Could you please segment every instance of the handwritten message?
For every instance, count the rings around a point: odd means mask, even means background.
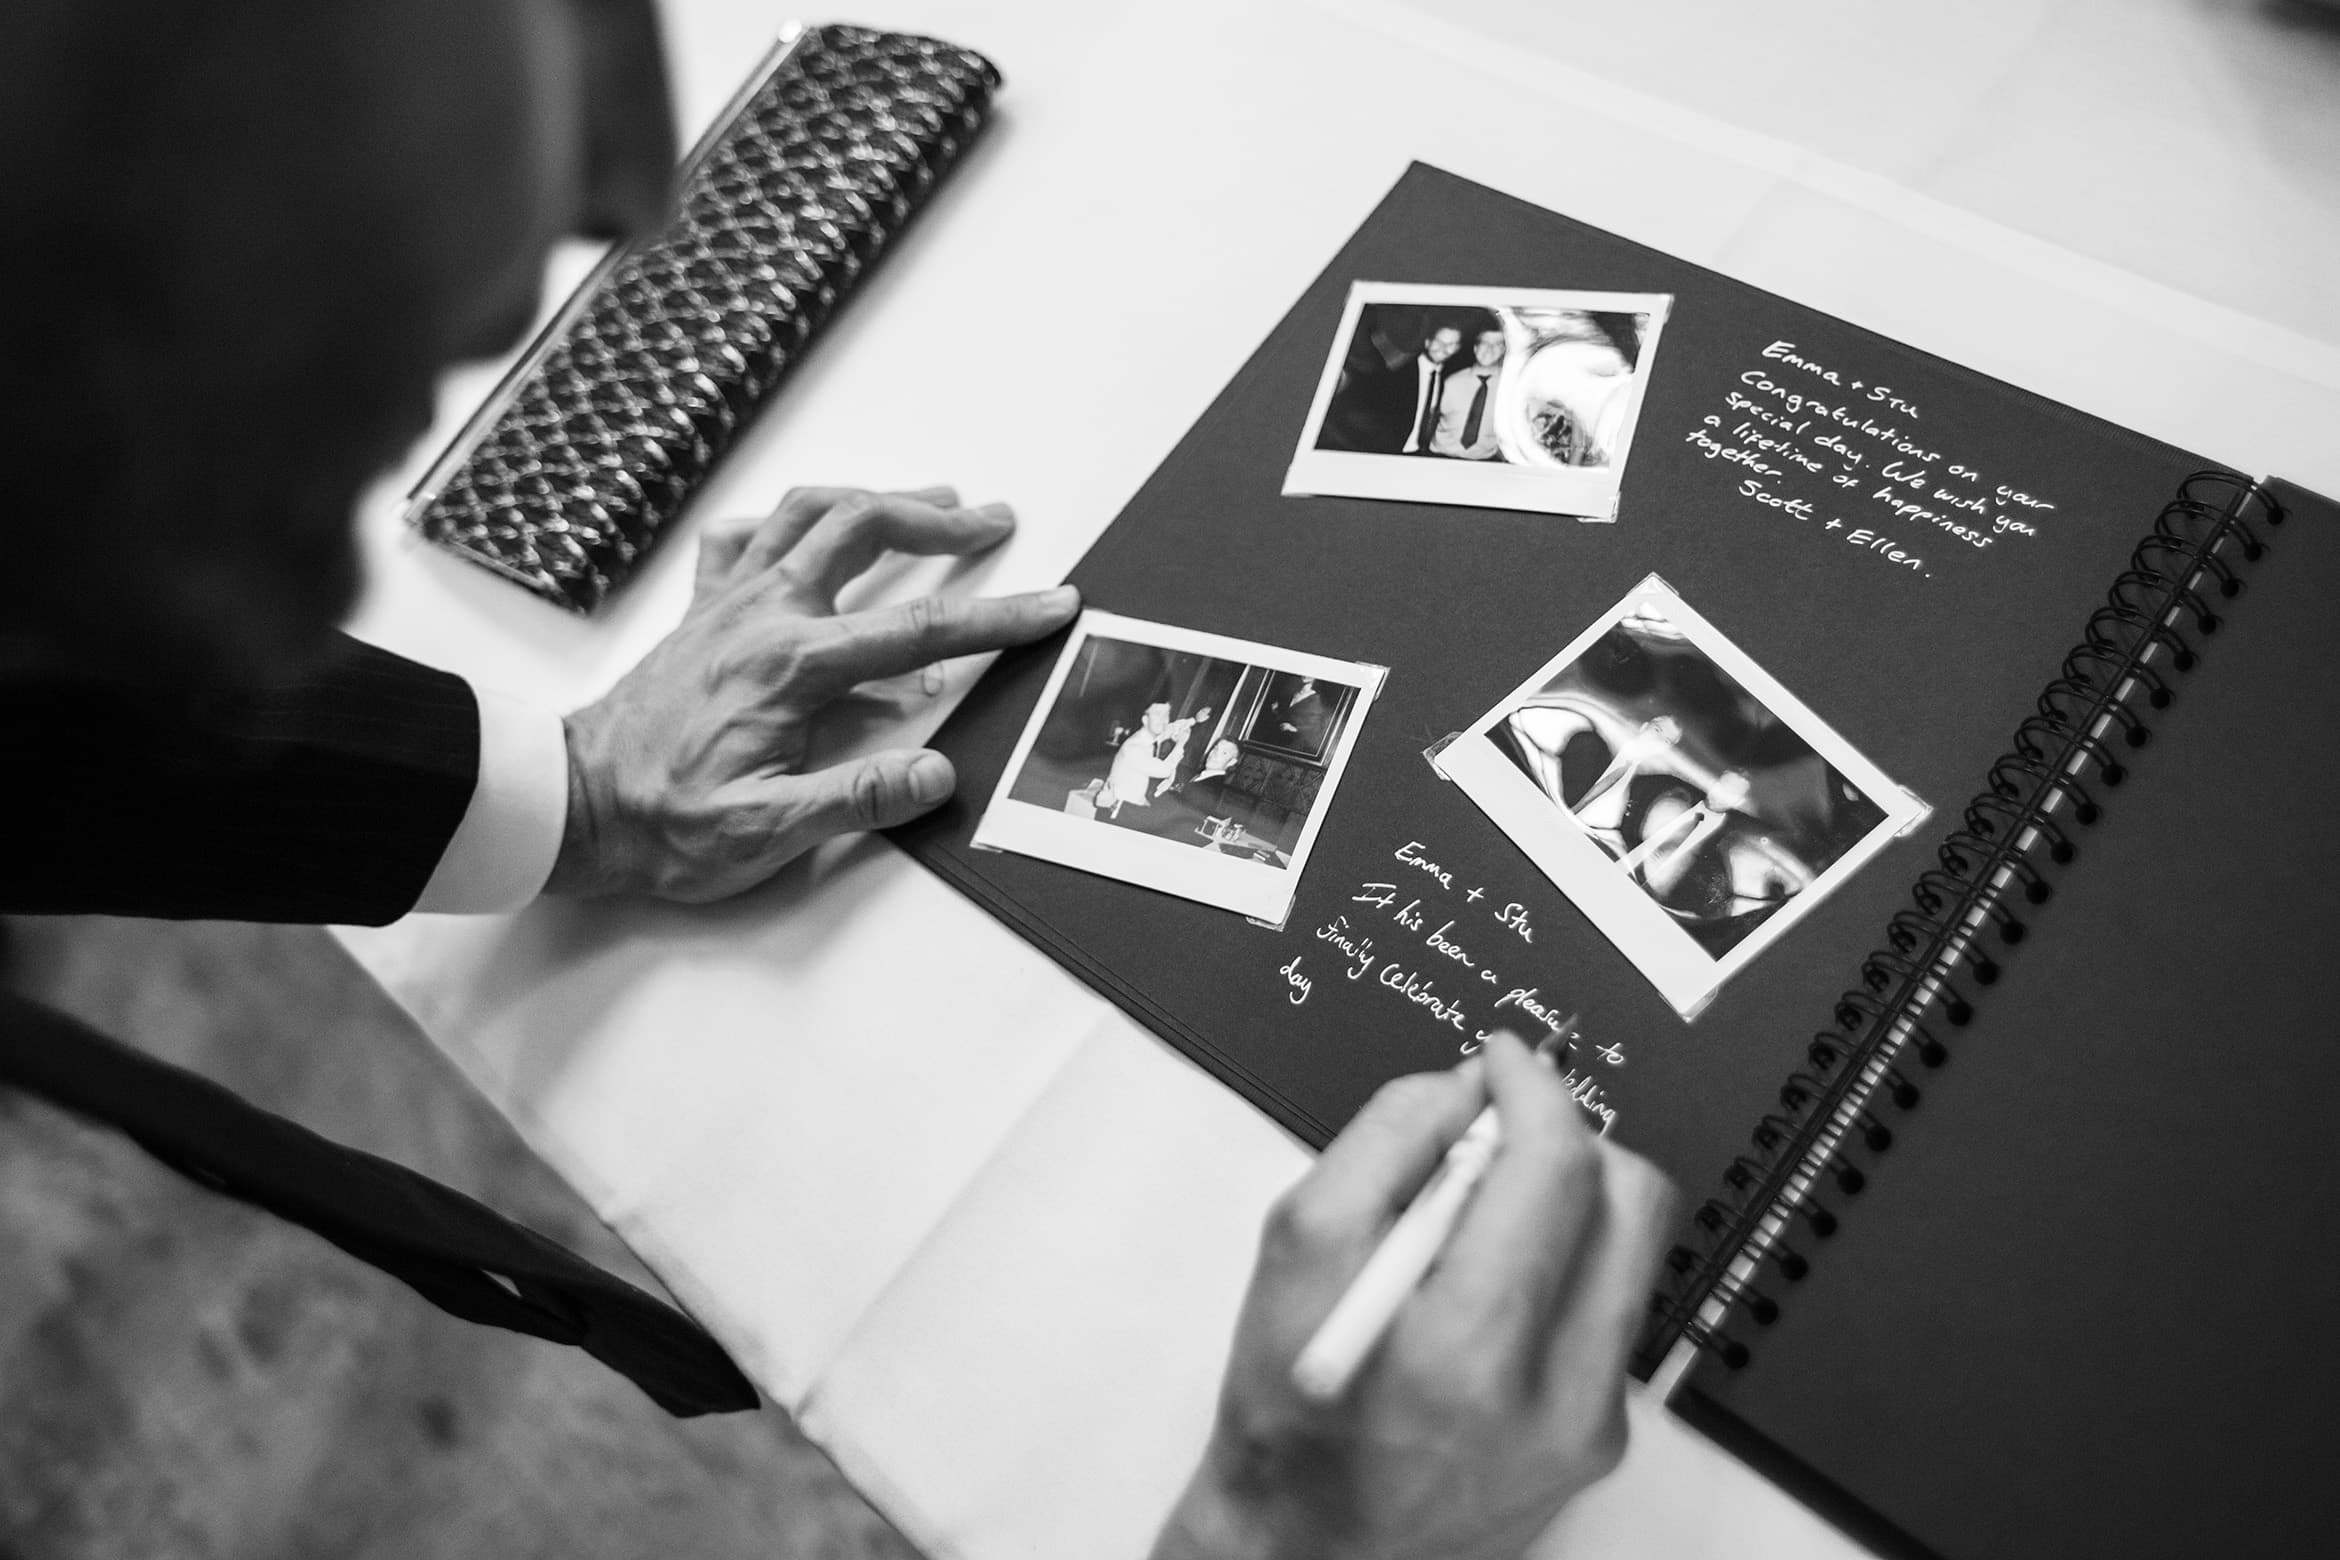
[[[1535,962],[1537,929],[1528,905],[1514,899],[1500,902],[1464,873],[1441,862],[1423,841],[1407,840],[1390,852],[1387,874],[1357,883],[1337,911],[1305,933],[1305,945],[1277,970],[1287,1001],[1302,1006],[1327,982],[1351,983],[1372,989],[1446,1035],[1458,1055],[1471,1055],[1502,1026],[1530,1035],[1555,1027],[1571,1015],[1571,1008],[1544,984],[1520,984],[1516,968]],[[1593,1038],[1580,1026],[1563,1063],[1563,1080],[1574,1099],[1608,1131],[1617,1117],[1600,1082],[1600,1068],[1626,1065],[1622,1046]]]
[[[2058,506],[1961,458],[1929,434],[1921,407],[1892,386],[1852,376],[1785,340],[1774,340],[1760,350],[1755,362],[1731,378],[1722,403],[1705,414],[1683,439],[1699,456],[1729,468],[1736,496],[1833,544],[1856,549],[1877,563],[1926,579],[1961,557],[2018,546],[2035,535]]]

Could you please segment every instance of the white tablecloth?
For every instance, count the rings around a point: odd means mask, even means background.
[[[938,33],[991,53],[1008,75],[995,127],[730,459],[695,513],[758,511],[798,482],[959,486],[1019,506],[1019,538],[978,566],[886,565],[858,598],[1051,584],[1113,515],[1411,158],[1430,161],[2220,459],[2340,490],[2340,304],[2323,280],[2340,248],[2340,42],[2292,9],[2145,0],[1978,0],[1961,8],[1662,0],[1609,10],[1552,0],[1445,0],[1435,14],[1382,0],[1202,0],[1176,9],[1105,0],[893,0],[849,19]],[[924,1548],[972,1560],[1137,1555],[1197,1449],[1260,1212],[1306,1156],[1265,1121],[887,846],[836,845],[762,892],[714,910],[544,904],[509,919],[420,918],[344,937],[357,956]],[[671,547],[604,617],[578,623],[407,537],[387,482],[365,517],[372,583],[355,625],[367,637],[485,682],[567,705],[598,692],[681,614],[690,546]],[[1644,1399],[1626,1467],[1562,1518],[1551,1552],[1606,1556],[1825,1555],[1851,1546]],[[771,3],[697,0],[668,7],[682,115],[693,135],[787,17]],[[495,378],[492,367],[450,377],[434,449]],[[1423,119],[1386,111],[1391,93],[1428,87],[1482,111]],[[930,730],[974,668],[912,726]]]

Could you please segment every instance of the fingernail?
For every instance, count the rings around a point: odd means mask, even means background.
[[[936,485],[915,490],[908,496],[927,502],[942,506],[951,506],[957,504],[958,496],[956,487],[948,485]]]
[[[1068,585],[1061,585],[1040,593],[1040,604],[1050,612],[1068,611],[1078,606],[1080,599],[1078,588]]]
[[[955,779],[950,762],[938,753],[924,752],[912,761],[909,772],[911,793],[915,801],[923,805],[938,803],[949,795]]]
[[[973,513],[987,519],[1003,521],[1012,519],[1014,512],[1012,506],[1003,502],[994,502],[977,507]]]

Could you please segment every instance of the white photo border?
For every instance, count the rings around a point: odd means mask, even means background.
[[[1649,575],[1447,746],[1434,761],[1440,772],[1455,783],[1636,966],[1685,1020],[1696,1017],[1728,979],[1747,966],[1894,839],[1914,829],[1932,812],[1929,804],[1893,781],[1654,574]],[[1803,890],[1717,959],[1648,897],[1576,823],[1504,755],[1489,734],[1497,722],[1537,692],[1628,615],[1654,611],[1675,625],[1695,647],[1782,721],[1886,815]]]
[[[1674,300],[1672,294],[1353,281],[1301,437],[1280,492],[1287,496],[1346,496],[1568,515],[1590,522],[1615,521],[1620,488],[1660,340]],[[1646,315],[1648,320],[1611,463],[1597,468],[1552,468],[1455,462],[1315,448],[1363,308],[1376,303],[1412,303],[1489,308],[1518,307]]]
[[[972,846],[1029,856],[1221,908],[1279,928],[1287,918],[1310,854],[1341,783],[1365,719],[1387,676],[1386,668],[1091,610],[1077,620],[974,832]],[[1353,704],[1326,759],[1324,779],[1285,866],[1263,863],[1095,823],[1014,798],[1010,795],[1082,649],[1091,638],[1118,640],[1296,674],[1355,689]]]

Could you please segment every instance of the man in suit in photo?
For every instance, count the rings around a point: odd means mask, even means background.
[[[1197,766],[1185,779],[1175,779],[1157,792],[1155,813],[1151,819],[1135,821],[1138,828],[1186,843],[1194,843],[1194,825],[1209,817],[1225,817],[1234,799],[1225,792],[1230,772],[1241,757],[1241,746],[1231,739],[1220,739],[1196,760]],[[1119,820],[1130,824],[1131,817]]]
[[[1232,739],[1222,739],[1210,746],[1200,768],[1178,788],[1179,797],[1190,807],[1212,817],[1226,817],[1230,799],[1225,792],[1234,768],[1241,758],[1241,747]]]
[[[1436,425],[1429,447],[1433,454],[1454,459],[1477,461],[1501,461],[1492,399],[1506,351],[1504,332],[1492,326],[1477,333],[1472,345],[1473,361],[1447,377],[1441,390]]]
[[[828,705],[859,687],[957,656],[1042,639],[1071,620],[1073,590],[839,612],[836,595],[887,549],[968,555],[1003,541],[1013,516],[940,487],[899,493],[800,488],[766,516],[702,533],[693,599],[679,626],[601,698],[567,714],[528,707],[337,633],[360,579],[351,515],[358,494],[427,426],[439,373],[524,333],[556,238],[640,232],[662,220],[674,150],[654,6],[640,0],[17,0],[0,11],[0,296],[0,464],[14,484],[0,530],[11,564],[0,589],[0,788],[19,833],[0,871],[0,910],[383,923],[415,909],[509,909],[543,892],[714,901],[756,885],[825,838],[910,819],[951,794],[949,762],[916,747],[816,767],[810,737]],[[1386,1089],[1278,1206],[1237,1333],[1218,1426],[1163,1533],[1158,1558],[1316,1553],[1321,1535],[1386,1554],[1514,1550],[1621,1454],[1623,1356],[1666,1229],[1655,1172],[1597,1146],[1556,1078],[1503,1036],[1467,1066]],[[0,1079],[120,1128],[203,1183],[297,1219],[456,1314],[584,1346],[678,1413],[756,1407],[757,1393],[704,1334],[670,1309],[441,1186],[319,1139],[24,998],[0,991]],[[1506,1143],[1440,1272],[1342,1403],[1307,1406],[1292,1395],[1291,1359],[1390,1218],[1490,1099],[1502,1110]],[[1467,1339],[1479,1367],[1460,1373],[1441,1339]],[[1471,1320],[1492,1296],[1509,1323],[1490,1333]],[[1456,1382],[1513,1383],[1480,1399]]]
[[[1158,793],[1154,807],[1144,814],[1115,812],[1106,820],[1178,845],[1237,854],[1258,852],[1260,859],[1289,860],[1277,841],[1259,836],[1248,827],[1256,798],[1231,789],[1232,771],[1243,755],[1241,746],[1230,738],[1213,743],[1192,779]]]
[[[1314,760],[1325,757],[1335,711],[1334,702],[1311,676],[1284,674],[1279,676],[1253,729],[1254,736]]]
[[[1177,739],[1171,734],[1167,701],[1156,701],[1146,707],[1136,728],[1118,745],[1106,781],[1112,797],[1112,815],[1118,819],[1123,807],[1150,807],[1156,788],[1167,783],[1175,770]]]
[[[1459,328],[1448,324],[1428,331],[1418,350],[1397,367],[1357,370],[1337,394],[1326,418],[1328,435],[1337,427],[1344,446],[1362,453],[1419,454],[1426,450],[1435,425],[1439,391],[1449,364],[1460,349],[1462,338]]]
[[[1172,750],[1173,774],[1159,786],[1157,794],[1177,790],[1195,775],[1205,759],[1204,744],[1195,741],[1195,733],[1209,724],[1215,711],[1213,706],[1203,705],[1189,715],[1169,723],[1168,728],[1175,742]]]

